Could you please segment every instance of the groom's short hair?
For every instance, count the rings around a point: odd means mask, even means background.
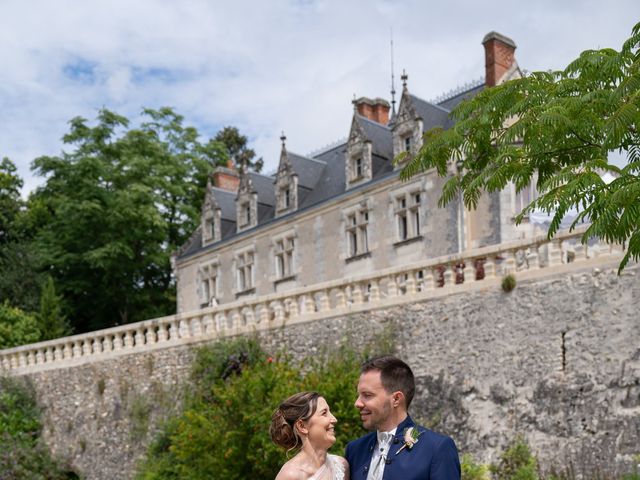
[[[362,364],[361,371],[362,374],[375,370],[380,371],[382,385],[388,393],[399,391],[403,392],[406,402],[406,408],[409,408],[415,392],[415,381],[413,373],[411,369],[404,361],[392,356],[382,356],[367,360]]]

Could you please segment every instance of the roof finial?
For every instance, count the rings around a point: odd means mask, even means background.
[[[401,79],[403,83],[403,88],[407,89],[407,84],[408,76],[406,73],[405,69],[403,69],[403,73],[402,74]]]
[[[354,92],[352,102],[354,109],[355,111],[357,108],[357,102],[356,95]]]
[[[287,148],[285,147],[286,137],[284,131],[282,131],[281,134],[280,139],[282,143],[282,148],[285,149]]]
[[[391,61],[391,97],[392,113],[392,117],[395,117],[396,113],[395,104],[396,103],[395,98],[395,93],[396,93],[395,89],[394,66],[394,60],[393,37],[393,30],[391,27],[390,35],[390,39]]]

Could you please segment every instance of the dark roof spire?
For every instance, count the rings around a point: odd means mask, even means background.
[[[393,31],[391,27],[390,38],[391,62],[391,95],[392,115],[392,119],[396,114],[395,103],[396,105],[395,96],[395,92],[396,94],[395,87],[394,66],[394,62],[393,35]]]
[[[286,137],[284,131],[282,131],[281,134],[280,139],[282,143],[282,149],[286,149],[285,143],[286,141]]]
[[[407,74],[405,70],[403,68],[403,72],[401,78],[403,85],[403,89],[406,89],[407,87],[408,74]]]

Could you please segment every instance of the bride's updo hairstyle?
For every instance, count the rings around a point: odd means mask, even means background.
[[[281,403],[273,414],[270,429],[271,438],[275,444],[284,448],[288,451],[298,448],[302,446],[302,440],[295,426],[296,422],[300,420],[305,421],[312,417],[317,408],[319,393],[315,392],[301,392],[291,396]]]

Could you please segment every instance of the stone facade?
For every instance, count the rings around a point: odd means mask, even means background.
[[[410,362],[417,376],[418,390],[411,414],[454,438],[462,452],[471,452],[484,461],[496,460],[496,453],[518,434],[525,435],[545,464],[567,465],[569,459],[593,472],[598,468],[628,470],[640,444],[640,328],[637,315],[640,304],[640,267],[631,265],[620,277],[615,273],[615,262],[572,264],[540,271],[544,275],[524,276],[517,274],[518,287],[508,295],[500,289],[500,278],[445,288],[428,300],[403,302],[380,309],[355,309],[349,314],[288,323],[286,327],[257,331],[266,349],[274,353],[282,347],[300,359],[325,347],[346,342],[363,345],[381,334],[393,336],[396,353]],[[177,345],[138,353],[124,354],[29,374],[45,412],[45,438],[53,452],[68,460],[74,469],[91,479],[130,478],[159,422],[178,409],[181,388],[188,374],[197,344]]]

